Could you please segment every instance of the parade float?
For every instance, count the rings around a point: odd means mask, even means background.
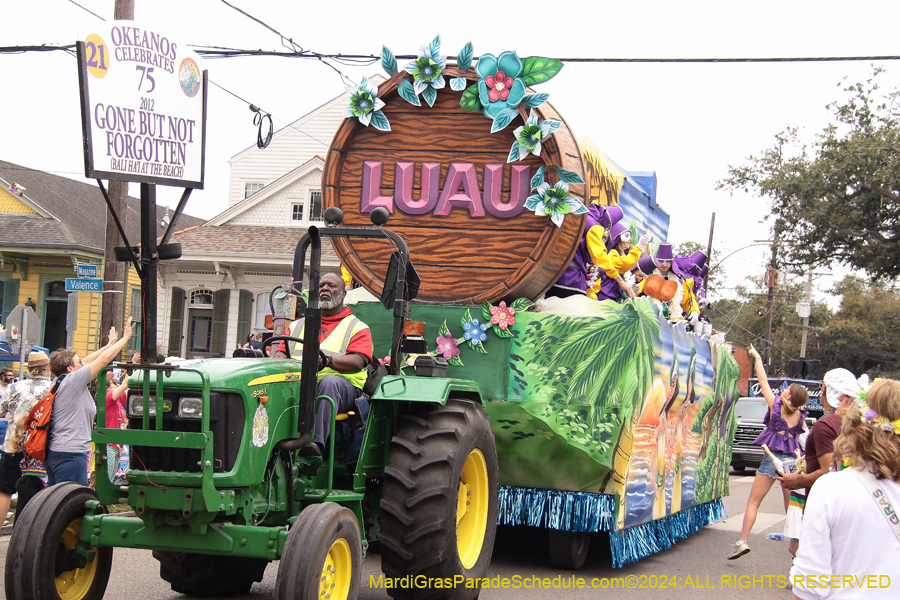
[[[391,213],[389,227],[407,240],[421,284],[409,318],[425,322],[430,354],[448,359],[447,377],[471,379],[479,384],[496,440],[500,470],[499,524],[549,528],[552,560],[556,565],[577,568],[584,561],[589,532],[609,532],[614,566],[620,566],[662,550],[724,516],[721,498],[728,494],[728,473],[739,369],[728,344],[714,342],[666,319],[659,304],[645,297],[621,303],[578,297],[537,302],[570,264],[583,235],[588,203],[622,207],[633,238],[649,230],[657,243],[665,240],[669,217],[655,204],[655,175],[625,173],[586,138],[576,138],[562,117],[534,87],[557,75],[563,64],[546,57],[519,58],[514,51],[482,55],[474,66],[469,43],[449,66],[437,37],[402,72],[389,49],[383,49],[382,64],[390,78],[378,87],[365,81],[349,91],[348,108],[327,155],[323,178],[324,206],[341,208],[345,226],[366,225],[372,210],[381,207]],[[392,250],[371,240],[334,239],[334,247],[347,270],[367,292],[380,297]],[[359,301],[353,311],[383,340],[391,324],[377,302]],[[376,344],[376,356],[387,356],[389,347]],[[414,357],[408,357],[404,370],[412,373]],[[373,299],[361,291],[348,296]]]

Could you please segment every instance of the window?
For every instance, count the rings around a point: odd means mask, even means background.
[[[254,194],[263,188],[266,185],[262,183],[245,183],[244,198],[246,198]]]
[[[192,291],[190,295],[190,305],[193,307],[205,307],[212,308],[214,301],[213,293],[208,290],[202,289],[198,290]]]
[[[304,203],[292,203],[292,209],[291,220],[297,222],[302,222],[304,219]]]
[[[255,330],[265,330],[265,316],[272,314],[270,308],[270,299],[271,293],[259,293],[256,297],[254,324],[253,326]]]
[[[310,208],[309,221],[322,221],[322,195],[320,190],[313,190],[309,192],[310,202]]]
[[[127,345],[126,352],[130,354],[137,351],[141,348],[142,309],[141,294],[141,289],[132,287],[129,308],[129,313],[134,324],[133,334]]]

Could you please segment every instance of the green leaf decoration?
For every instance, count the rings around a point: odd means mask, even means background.
[[[417,106],[421,106],[418,96],[415,92],[413,85],[407,80],[403,79],[400,86],[398,88],[398,94],[405,100],[412,105]]]
[[[523,60],[523,67],[522,78],[527,86],[543,83],[554,77],[562,69],[563,65],[562,61],[556,59],[541,57],[528,57]]]
[[[450,87],[453,91],[457,91],[461,92],[465,90],[467,85],[467,79],[464,77],[460,77],[456,78],[450,78]]]
[[[556,171],[559,180],[567,183],[582,184],[584,183],[583,179],[576,173],[559,168],[557,168]]]
[[[530,184],[532,190],[537,189],[545,181],[544,174],[546,167],[542,165],[536,172],[532,178]]]
[[[388,120],[381,110],[373,111],[370,123],[373,127],[382,131],[392,131]]]
[[[523,312],[534,306],[534,302],[527,298],[520,298],[512,302],[510,306],[518,312]]]
[[[444,336],[448,334],[449,332],[449,328],[448,328],[446,320],[440,325],[438,332],[438,336]]]
[[[458,355],[448,359],[448,364],[461,367],[464,366],[460,356]]]
[[[472,85],[464,91],[460,100],[460,107],[470,112],[479,113],[483,110],[482,109],[479,99],[478,89],[476,85]]]
[[[541,93],[539,94],[534,94],[526,95],[522,101],[522,105],[526,108],[533,108],[538,106],[546,102],[550,95],[546,93]]]
[[[481,308],[482,310],[482,317],[485,323],[489,323],[492,315],[490,310],[491,304],[487,301],[483,301]]]
[[[494,118],[491,129],[491,133],[494,133],[503,129],[509,125],[518,115],[517,111],[513,109],[503,109]]]
[[[508,155],[507,164],[517,161],[519,158],[519,146],[518,141],[514,141],[512,145]]]
[[[429,106],[433,106],[436,99],[437,93],[436,89],[430,86],[425,88],[422,92],[422,96],[428,104]]]
[[[508,329],[505,330],[500,328],[496,323],[491,327],[496,335],[501,338],[509,338],[514,337],[514,334]]]
[[[427,47],[433,57],[435,57],[440,54],[440,35],[438,34]]]
[[[392,76],[398,72],[398,67],[396,59],[393,53],[385,46],[382,47],[382,67],[389,76]]]
[[[469,309],[467,309],[461,318],[461,326],[464,328],[466,324],[472,321],[473,319]]]
[[[467,72],[470,67],[473,56],[473,47],[471,42],[468,42],[459,53],[457,57],[457,64],[460,71],[464,73]]]
[[[484,346],[482,342],[478,342],[477,344],[473,346],[470,343],[470,347],[472,347],[473,351],[474,351],[481,354],[486,354],[488,353]]]

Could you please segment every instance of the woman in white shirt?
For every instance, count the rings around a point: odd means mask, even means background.
[[[790,581],[794,589],[794,598],[804,599],[900,598],[900,381],[884,380],[875,383],[865,396],[865,407],[851,406],[844,412],[841,433],[835,441],[834,454],[836,463],[845,467],[843,471],[828,473],[817,480],[815,490],[806,505],[801,532],[802,541],[791,571]]]

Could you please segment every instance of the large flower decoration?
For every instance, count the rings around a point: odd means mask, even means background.
[[[516,139],[510,151],[508,162],[525,159],[530,154],[540,157],[542,142],[560,127],[561,121],[549,119],[539,123],[537,114],[532,109],[525,125],[517,128],[514,132]]]
[[[359,85],[355,88],[347,88],[349,102],[343,113],[343,117],[347,118],[356,117],[365,127],[371,123],[378,130],[390,131],[390,126],[388,120],[381,110],[385,104],[381,99],[377,97],[378,89],[376,85],[368,82],[367,78],[363,77]]]
[[[555,224],[560,228],[566,214],[581,214],[589,212],[587,207],[577,198],[568,195],[569,185],[564,181],[560,181],[551,187],[549,183],[543,182],[534,190],[536,193],[528,197],[525,205],[529,210],[533,210],[537,216],[544,216],[549,215]]]
[[[436,97],[436,90],[444,88],[446,83],[442,74],[447,65],[445,56],[440,56],[440,36],[438,36],[427,46],[421,46],[418,57],[404,66],[405,70],[413,75],[414,83],[413,87],[416,95],[421,94],[428,104],[432,107]]]
[[[456,339],[449,333],[436,337],[437,353],[442,355],[444,358],[449,360],[459,355],[460,353],[458,346],[458,340]]]
[[[515,314],[516,310],[512,307],[508,307],[504,301],[501,301],[498,307],[490,306],[491,318],[491,324],[498,325],[500,329],[505,330],[511,325],[516,324]]]
[[[514,51],[502,52],[498,58],[489,53],[481,56],[476,64],[475,69],[480,78],[478,84],[479,100],[483,108],[483,113],[490,118],[495,120],[507,111],[511,110],[518,106],[525,97],[526,85],[524,81],[520,76],[523,70],[523,63]]]

